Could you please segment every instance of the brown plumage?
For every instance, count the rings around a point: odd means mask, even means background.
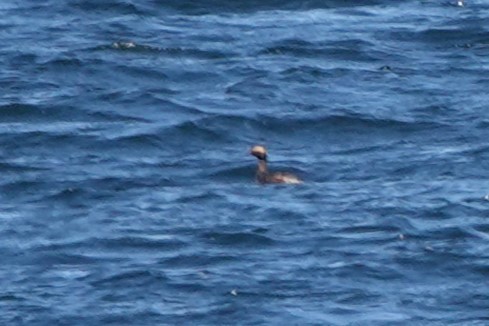
[[[269,172],[267,165],[267,153],[266,149],[262,146],[257,145],[251,149],[250,154],[258,158],[258,167],[256,175],[256,180],[260,183],[278,183],[295,184],[299,184],[303,182],[296,176],[294,174],[281,172]]]

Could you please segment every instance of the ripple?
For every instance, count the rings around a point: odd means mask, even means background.
[[[197,48],[187,47],[167,47],[153,46],[141,44],[131,41],[117,41],[109,45],[102,45],[94,48],[95,51],[103,51],[110,50],[129,53],[138,54],[156,55],[161,56],[177,58],[190,58],[206,60],[217,60],[227,58],[235,55],[231,53],[227,53],[215,50],[205,50]]]
[[[114,274],[91,282],[92,286],[107,288],[125,286],[137,284],[141,286],[154,284],[155,282],[159,282],[166,281],[167,277],[162,272],[158,271],[138,270],[128,271]]]
[[[112,0],[102,3],[95,0],[77,0],[69,4],[71,7],[82,10],[87,12],[98,11],[112,12],[120,14],[126,14],[143,15],[145,12],[141,10],[134,4],[123,1],[116,0]]]
[[[40,118],[44,117],[44,115],[52,113],[52,111],[48,111],[39,106],[25,104],[19,103],[13,103],[0,106],[0,115],[2,119],[2,122],[13,121],[22,119],[23,122],[27,119],[31,120],[34,118]]]
[[[350,60],[371,62],[377,60],[374,56],[370,55],[374,52],[368,48],[373,47],[373,45],[364,40],[356,39],[358,40],[353,39],[345,41],[324,42],[314,43],[305,41],[301,39],[289,39],[278,42],[276,45],[270,46],[258,52],[258,55],[286,55],[294,57],[327,57],[331,59],[335,58],[339,60]]]
[[[288,115],[277,117],[266,115],[256,115],[255,117],[245,116],[215,115],[192,122],[187,122],[177,128],[184,131],[205,126],[207,132],[215,133],[224,125],[232,129],[237,129],[245,127],[249,127],[258,130],[281,133],[290,133],[290,131],[306,131],[318,133],[320,130],[337,131],[354,131],[364,133],[374,130],[378,131],[407,132],[412,132],[424,130],[430,130],[444,126],[443,124],[431,121],[424,122],[420,121],[399,120],[391,118],[377,118],[373,116],[358,114],[347,114],[343,115],[336,115],[318,116],[309,118],[297,117],[294,115]]]
[[[150,250],[159,251],[171,251],[181,249],[189,245],[185,242],[172,237],[158,237],[156,238],[148,236],[125,236],[109,239],[95,239],[89,242],[101,249],[110,249],[108,250],[116,249],[117,251],[122,250],[136,250],[141,249],[146,251]]]
[[[210,243],[225,246],[245,246],[248,248],[254,248],[273,245],[275,241],[269,237],[260,234],[244,232],[229,233],[215,232],[210,232],[200,235],[204,240]]]
[[[218,256],[203,254],[183,254],[176,256],[162,260],[160,264],[169,268],[176,269],[174,268],[192,267],[196,267],[201,268],[224,264],[230,263],[237,260],[238,258],[232,255],[216,255]]]

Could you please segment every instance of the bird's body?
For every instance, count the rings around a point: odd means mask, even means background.
[[[298,177],[293,174],[284,172],[269,172],[267,165],[267,153],[266,149],[262,146],[255,146],[251,149],[250,154],[258,158],[258,167],[256,175],[256,180],[260,183],[264,184],[271,183],[298,184],[303,183]]]

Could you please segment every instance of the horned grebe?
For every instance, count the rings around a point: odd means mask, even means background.
[[[258,167],[256,175],[256,178],[259,183],[276,183],[299,184],[303,182],[295,175],[289,173],[277,172],[273,173],[268,171],[267,164],[267,153],[266,149],[262,146],[257,145],[251,149],[250,154],[258,158]]]

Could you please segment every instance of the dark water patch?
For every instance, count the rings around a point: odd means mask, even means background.
[[[124,192],[136,189],[149,189],[172,185],[173,184],[171,179],[163,175],[159,175],[142,178],[127,176],[123,177],[107,176],[99,178],[88,179],[82,183],[83,186],[90,190],[94,197],[95,198],[103,198],[107,196],[113,195],[113,192]]]
[[[259,80],[250,77],[226,87],[225,94],[247,97],[255,97],[259,98],[263,100],[267,100],[276,98],[276,94],[279,89],[280,88],[276,85]]]
[[[400,29],[389,31],[389,38],[394,38],[400,40],[398,41],[413,43],[417,41],[422,42],[426,45],[437,49],[442,48],[446,49],[451,48],[470,48],[474,46],[479,47],[482,45],[487,44],[488,39],[487,34],[478,27],[464,26],[460,26],[456,23],[452,23],[450,27],[430,28],[418,31],[414,30]],[[384,34],[386,32],[380,32],[380,34]]]
[[[34,260],[37,261],[37,265],[45,268],[50,266],[61,265],[71,265],[69,266],[78,265],[85,265],[92,264],[96,262],[93,258],[91,258],[86,255],[60,251],[52,251],[48,252],[45,252],[41,255],[34,258],[29,253],[29,257]],[[35,250],[36,253],[40,251]]]
[[[322,80],[332,76],[332,74],[327,70],[318,67],[310,66],[301,66],[297,67],[289,68],[280,73],[284,76],[284,80],[294,82],[298,81],[304,83],[314,83],[320,80]]]
[[[189,243],[170,237],[157,236],[156,238],[152,237],[138,236],[126,236],[110,239],[102,239],[98,238],[88,242],[99,250],[115,250],[119,253],[119,250],[130,251],[136,251],[134,252],[142,251],[146,252],[151,251],[159,252],[160,251],[169,251],[178,250],[187,247]]]
[[[209,286],[209,285],[203,282],[194,282],[196,281],[187,282],[176,281],[171,282],[171,280],[168,284],[168,288],[169,287],[180,292],[187,292],[194,293],[203,292],[207,290]]]
[[[94,322],[100,322],[106,325],[120,325],[126,323],[128,319],[135,320],[144,320],[149,323],[156,324],[164,324],[166,319],[165,316],[160,316],[160,314],[153,312],[148,312],[144,311],[138,312],[134,312],[127,309],[119,309],[122,310],[117,312],[109,311],[114,309],[105,308],[108,310],[96,317],[90,317],[85,315],[78,318],[81,322],[80,321],[80,325],[91,324]]]
[[[226,166],[216,168],[209,172],[209,176],[213,179],[222,180],[237,181],[241,181],[245,178],[248,178],[255,173],[255,167],[251,168],[250,165],[244,166],[229,167],[229,164],[224,165]]]
[[[128,66],[127,64],[122,66],[118,66],[117,69],[119,69],[132,78],[139,79],[151,80],[161,83],[169,79],[168,75],[162,71],[144,67],[134,66]],[[162,88],[158,88],[157,91],[162,92],[166,91],[165,94],[175,94],[176,92],[169,89]]]
[[[98,95],[96,99],[105,102],[113,104],[120,103],[131,103],[134,99],[135,96],[139,99],[143,99],[151,105],[158,103],[155,99],[158,99],[165,96],[177,94],[178,92],[174,90],[166,88],[162,88],[158,89],[154,89],[148,90],[148,94],[136,94],[136,96],[132,95],[128,96],[127,92],[124,90],[112,90],[112,89],[102,92]],[[94,112],[94,114],[101,113],[100,112]],[[110,112],[115,114],[115,112],[111,111]],[[142,116],[141,119],[145,119]],[[146,120],[147,122],[150,120]]]
[[[431,104],[431,105],[419,107],[412,110],[413,114],[420,118],[424,120],[426,119],[442,121],[447,117],[452,117],[460,114],[460,111],[450,106],[442,104]]]
[[[473,268],[474,271],[484,277],[488,277],[489,275],[489,264],[487,263],[487,259],[475,264],[475,265]]]
[[[47,171],[50,169],[37,166],[29,165],[25,164],[21,164],[9,162],[0,162],[0,171],[3,173],[15,173],[30,172],[43,171]]]
[[[401,74],[405,74],[406,70],[384,66],[375,69],[367,68],[369,69],[354,68],[338,67],[324,68],[312,66],[299,66],[286,69],[279,74],[284,78],[281,80],[296,84],[302,84],[315,86],[319,83],[326,83],[327,87],[332,89],[333,93],[338,86],[335,80],[344,78],[346,79],[350,78],[356,82],[367,81],[374,84],[374,81],[381,82],[385,81],[385,78],[392,78],[393,80],[397,80]],[[313,90],[311,94],[315,93]]]
[[[354,275],[357,277],[357,281],[361,281],[363,279],[389,280],[390,281],[400,280],[404,279],[404,272],[392,266],[386,265],[382,265],[366,261],[364,262],[356,261],[358,262],[348,262],[345,266],[339,267],[332,271],[332,275],[339,277],[343,276],[352,275],[352,271],[354,271]]]
[[[121,146],[122,148],[133,147],[142,147],[151,148],[149,147],[159,148],[163,146],[164,142],[162,138],[157,135],[153,133],[148,133],[146,134],[137,134],[125,136],[115,137],[117,138],[110,139],[110,143],[113,143],[113,146]]]
[[[59,191],[49,196],[46,196],[45,199],[56,201],[71,202],[82,207],[86,207],[83,200],[81,200],[81,197],[85,197],[89,194],[88,193],[85,189],[76,187],[69,187],[67,188]]]
[[[17,126],[20,132],[23,130],[36,129],[36,123],[40,123],[38,129],[43,130],[49,130],[51,125],[57,125],[62,127],[58,129],[68,128],[71,126],[75,129],[88,127],[89,125],[83,123],[96,122],[107,122],[111,123],[122,122],[151,122],[143,117],[136,117],[108,110],[86,111],[76,106],[59,104],[44,104],[8,103],[10,104],[0,105],[0,116],[2,124],[11,123],[19,123],[19,125],[12,124],[9,130],[14,132]]]
[[[34,148],[37,146],[57,146],[57,148],[62,148],[71,152],[76,152],[79,147],[83,144],[89,143],[97,138],[87,135],[81,135],[77,134],[73,131],[65,133],[57,133],[49,131],[29,131],[18,133],[11,131],[9,134],[0,136],[3,141],[7,141],[9,143],[8,148],[21,151],[29,147]],[[47,153],[53,153],[51,150],[47,149]],[[18,136],[22,134],[22,138]]]
[[[97,121],[102,121],[114,123],[118,122],[133,123],[151,123],[151,120],[142,117],[126,115],[106,110],[108,111],[101,111],[89,112],[87,115],[93,119],[90,120]]]
[[[219,122],[212,118],[204,118],[193,121],[187,121],[164,129],[159,132],[159,136],[167,142],[181,142],[182,137],[188,139],[198,139],[205,142],[217,142],[233,136],[222,132],[217,128],[215,128]]]
[[[175,184],[172,178],[160,174],[156,174],[148,177],[141,178],[136,176],[132,177],[127,173],[119,171],[114,174],[123,176],[108,176],[97,178],[87,178],[81,181],[64,181],[65,179],[76,178],[66,173],[70,169],[62,168],[48,172],[43,170],[31,176],[19,177],[9,182],[3,183],[0,187],[5,193],[5,198],[20,200],[23,199],[38,203],[47,202],[54,204],[60,204],[67,205],[73,208],[88,208],[90,202],[116,198],[122,194],[134,191],[145,191]]]
[[[460,216],[480,216],[483,212],[477,207],[470,203],[450,202],[440,198],[439,201],[440,202],[446,201],[446,203],[437,203],[423,209],[418,212],[418,216],[422,217],[426,219],[437,219],[435,220],[445,219],[456,218]],[[442,232],[445,233],[445,231]]]
[[[182,204],[198,203],[200,202],[204,203],[208,201],[209,200],[216,199],[220,199],[224,198],[224,196],[215,192],[211,192],[207,191],[206,192],[192,193],[187,192],[183,194],[178,198],[178,202]]]
[[[454,245],[459,242],[461,243],[472,239],[480,237],[474,234],[471,230],[465,227],[461,226],[447,226],[449,227],[431,228],[423,232],[419,232],[419,239],[422,239],[430,241],[445,241],[448,243],[453,243]],[[442,244],[440,248],[450,250],[450,247],[446,247]]]
[[[401,230],[397,227],[385,225],[361,225],[357,226],[348,227],[344,228],[340,231],[342,235],[359,239],[363,238],[367,238],[370,240],[378,241],[380,240],[391,241],[393,237],[399,235]]]
[[[464,43],[456,44],[456,47],[463,49],[472,50],[474,50],[476,54],[484,55],[489,49],[489,41],[488,39],[484,39],[479,41],[475,40],[471,43]]]
[[[102,3],[95,0],[77,0],[70,3],[70,7],[81,10],[87,12],[101,12],[99,13],[108,12],[114,14],[139,15],[143,15],[145,12],[139,9],[139,7],[132,3],[124,0],[113,0],[107,1]]]
[[[237,232],[231,233],[213,232],[209,232],[201,235],[202,239],[210,244],[225,246],[239,247],[254,248],[258,248],[273,245],[276,241],[269,237],[259,234],[248,232]]]
[[[360,39],[350,39],[344,41],[328,42],[328,47],[332,48],[332,56],[336,57],[339,61],[340,60],[363,61],[371,63],[384,59],[385,56],[391,55],[375,47],[373,43]]]
[[[222,254],[216,255],[211,255],[201,253],[197,255],[191,254],[185,254],[177,255],[173,257],[161,260],[160,260],[158,264],[167,268],[175,269],[176,268],[197,267],[202,268],[221,265],[222,264],[229,264],[238,259],[238,257],[231,255]]]
[[[354,292],[349,293],[345,293],[341,292],[337,294],[338,298],[336,302],[343,304],[350,305],[357,305],[361,306],[362,305],[366,302],[370,302],[375,301],[381,299],[381,295],[377,293],[373,293],[365,291],[357,290],[352,291]]]
[[[483,31],[479,27],[475,28],[468,27],[462,28],[453,27],[451,28],[432,28],[422,31],[421,35],[424,41],[429,44],[442,44],[452,46],[452,47],[462,43],[478,43],[486,41],[487,43],[488,37],[487,32]],[[470,42],[464,42],[464,40],[468,40]]]
[[[363,40],[352,40],[337,42],[321,42],[315,43],[309,42],[299,39],[287,39],[279,42],[275,45],[264,49],[258,52],[258,55],[287,55],[293,57],[313,57],[335,59],[339,60],[366,61],[370,62],[376,60],[375,58],[370,55],[373,51],[368,51],[363,48],[368,48],[372,46],[371,44]]]
[[[91,282],[91,285],[97,288],[101,288],[124,287],[129,286],[129,287],[149,285],[160,282],[165,281],[168,279],[163,272],[159,271],[151,270],[134,270],[132,271],[122,272],[111,275]]]
[[[19,53],[13,56],[9,56],[6,58],[9,58],[8,62],[11,66],[16,67],[23,67],[31,65],[37,65],[40,58],[40,56],[35,54],[36,53]]]
[[[265,217],[270,216],[268,217],[273,217],[285,224],[291,221],[296,221],[303,222],[307,220],[307,215],[303,212],[299,212],[292,209],[280,208],[263,208],[264,205],[257,201],[255,208],[261,215]],[[287,185],[269,185],[279,190],[288,190]],[[290,169],[288,169],[296,174],[300,175],[300,174]],[[293,190],[298,190],[297,188]],[[256,182],[255,180],[252,181]]]
[[[7,197],[15,198],[21,195],[27,195],[25,194],[43,196],[44,191],[46,185],[47,184],[43,181],[18,180],[12,181],[4,183],[1,187],[3,189],[4,193]]]
[[[20,296],[10,293],[6,293],[1,295],[0,296],[0,302],[7,303],[21,302],[25,302],[26,300],[26,298],[22,296]]]
[[[90,246],[93,244],[85,239],[70,239],[72,240],[58,241],[51,241],[47,243],[43,243],[31,245],[30,250],[34,253],[39,255],[50,254],[61,252],[71,252],[83,247],[84,246]],[[80,260],[80,264],[85,264],[96,263],[97,260],[89,256],[85,256]]]
[[[53,59],[43,63],[37,67],[40,71],[51,70],[58,70],[56,71],[65,70],[70,70],[71,73],[74,69],[78,69],[82,67],[83,67],[84,63],[83,61],[77,58],[63,57],[60,57]]]
[[[476,128],[484,129],[489,127],[489,120],[485,119],[481,120],[483,121],[478,121],[476,126],[478,127]]]
[[[299,118],[291,114],[275,117],[265,115],[247,116],[215,115],[190,122],[184,123],[172,128],[171,136],[175,135],[175,130],[188,136],[198,136],[210,141],[219,139],[223,140],[238,137],[252,137],[256,140],[257,134],[262,135],[270,133],[275,135],[296,133],[303,134],[314,134],[314,138],[334,133],[365,134],[379,133],[388,134],[405,134],[441,128],[443,125],[433,121],[423,122],[419,121],[397,120],[393,118],[381,118],[360,114],[329,115],[306,118],[303,116]],[[224,126],[232,130],[239,130],[241,134],[230,135],[221,130]],[[169,130],[163,134],[171,132]]]
[[[379,131],[406,132],[412,132],[441,127],[435,122],[414,122],[385,118],[378,118],[371,116],[359,114],[349,114],[345,115],[337,115],[321,116],[309,119],[292,119],[292,117],[282,117],[279,119],[266,116],[255,119],[255,124],[262,126],[267,129],[282,132],[294,130],[309,130],[313,129],[318,130],[339,131],[365,133],[369,133],[373,131]]]
[[[223,53],[218,51],[202,50],[189,48],[190,49],[182,48],[160,48],[160,52],[172,57],[187,57],[205,59],[209,60],[218,59],[222,59],[226,58],[230,56],[230,54]]]
[[[315,45],[315,43],[309,42],[305,40],[292,38],[293,39],[287,39],[279,41],[275,46],[264,49],[260,51],[260,53],[265,54],[280,54],[287,51],[284,50],[291,49],[299,49],[297,50],[304,49],[313,48]]]
[[[349,8],[369,6],[382,4],[385,0],[371,0],[359,2],[350,0],[342,1],[334,0],[322,1],[314,0],[305,2],[301,1],[291,1],[285,2],[277,0],[258,1],[254,0],[245,2],[216,0],[209,1],[204,7],[199,4],[191,2],[183,2],[174,0],[166,1],[156,0],[157,5],[163,6],[167,9],[173,10],[184,13],[188,15],[203,15],[221,13],[233,13],[244,14],[242,13],[281,10],[292,12],[306,10],[334,8]]]
[[[2,122],[23,121],[42,118],[46,115],[53,112],[46,110],[46,108],[34,105],[25,104],[21,103],[13,103],[0,106],[0,115],[2,119]]]

